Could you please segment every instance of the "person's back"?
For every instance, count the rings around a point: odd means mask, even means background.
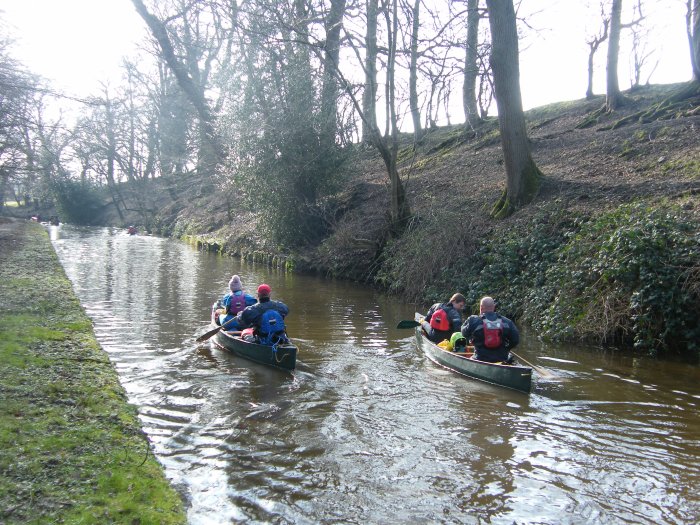
[[[243,328],[253,327],[258,338],[262,344],[271,344],[282,339],[286,339],[285,332],[286,328],[284,321],[289,312],[287,305],[280,301],[275,301],[270,299],[271,288],[266,284],[261,284],[258,288],[258,302],[254,305],[246,307],[237,317],[239,325]]]
[[[509,362],[509,349],[514,348],[519,342],[519,333],[514,322],[507,318],[496,313],[493,299],[485,296],[480,302],[480,315],[471,315],[462,326],[461,332],[471,343],[475,349],[474,359],[490,362]]]
[[[225,326],[226,330],[231,331],[240,330],[240,325],[235,319],[237,315],[247,307],[256,303],[256,299],[251,295],[243,291],[241,280],[238,275],[233,275],[229,283],[229,292],[219,302],[219,307],[217,310],[217,320],[220,325]]]
[[[445,303],[436,303],[430,307],[426,315],[425,320],[427,324],[426,330],[428,337],[432,342],[437,343],[450,338],[453,333],[460,331],[462,322],[460,310],[466,305],[466,300],[462,294],[456,293],[451,297],[449,302]]]

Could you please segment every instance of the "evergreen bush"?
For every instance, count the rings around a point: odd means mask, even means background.
[[[480,296],[491,295],[498,299],[500,311],[530,324],[545,338],[560,340],[593,340],[602,343],[631,345],[651,355],[662,353],[697,353],[700,333],[700,235],[696,223],[680,207],[665,205],[653,207],[644,203],[627,205],[593,218],[571,217],[565,212],[545,214],[536,218],[525,228],[492,238],[483,244],[466,273],[475,276],[467,292],[468,304],[477,304]]]
[[[85,225],[91,224],[93,220],[97,217],[102,206],[97,188],[89,182],[75,180],[67,179],[55,181],[52,185],[52,192],[56,208],[62,220],[71,223]]]

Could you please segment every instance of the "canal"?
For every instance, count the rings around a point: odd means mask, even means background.
[[[81,303],[94,322],[96,337],[114,364],[131,403],[137,405],[142,425],[170,481],[184,495],[190,524],[259,523],[331,524],[457,523],[478,524],[573,523],[692,524],[700,522],[700,418],[700,369],[693,365],[632,357],[616,351],[544,344],[525,332],[517,353],[554,373],[554,379],[535,377],[530,396],[461,377],[434,364],[415,348],[413,330],[396,330],[398,320],[413,319],[414,307],[358,284],[282,272],[197,250],[181,242],[150,236],[130,236],[124,230],[63,226],[49,228],[52,242]],[[250,363],[195,339],[207,329],[210,305],[225,292],[228,281],[235,272],[251,294],[262,281],[272,286],[272,297],[289,305],[288,332],[299,347],[298,369],[290,373]]]

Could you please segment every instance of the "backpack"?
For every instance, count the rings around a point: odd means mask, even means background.
[[[449,317],[447,312],[443,308],[439,308],[431,315],[430,325],[433,329],[442,331],[446,331],[450,330],[451,325]]]
[[[489,349],[496,349],[501,347],[503,343],[503,322],[500,317],[495,320],[490,320],[482,316],[484,337],[484,346]]]
[[[241,311],[246,308],[246,298],[244,292],[239,295],[231,294],[228,309],[228,314],[235,315]]]
[[[282,341],[286,339],[285,333],[286,327],[282,315],[276,310],[272,308],[263,312],[260,323],[259,334],[261,344],[273,344]]]

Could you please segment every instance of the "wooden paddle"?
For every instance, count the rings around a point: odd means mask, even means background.
[[[201,336],[196,339],[196,342],[201,342],[205,341],[209,339],[234,320],[236,319],[236,317],[232,317],[231,319],[222,325],[215,328],[205,333]]]
[[[510,353],[518,359],[538,372],[541,376],[555,379],[556,375],[546,369],[533,364],[529,362],[511,350],[510,349]]]
[[[422,324],[414,320],[403,320],[398,323],[398,324],[396,328],[399,329],[415,328],[421,325]]]

